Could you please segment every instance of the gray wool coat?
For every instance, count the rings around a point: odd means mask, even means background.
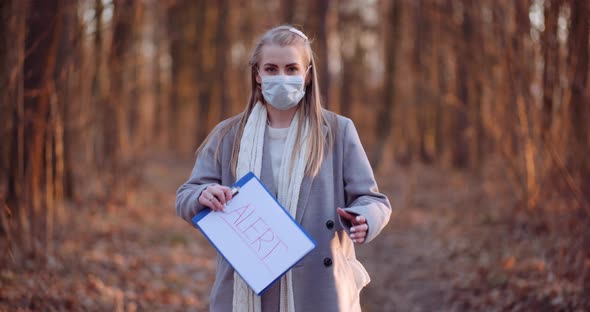
[[[340,207],[350,212],[366,217],[369,228],[365,243],[374,239],[388,222],[391,212],[391,207],[387,197],[379,192],[371,167],[352,121],[349,119],[324,110],[334,135],[334,142],[332,150],[327,152],[318,174],[314,177],[306,176],[302,182],[297,212],[295,218],[317,243],[317,247],[293,267],[293,286],[296,311],[360,311],[359,296],[361,289],[371,280],[360,262],[356,260],[354,244],[349,237],[350,224],[338,216],[335,208]],[[230,171],[230,161],[235,129],[233,129],[221,140],[217,163],[214,159],[215,151],[220,138],[215,134],[230,120],[226,120],[218,125],[213,131],[211,138],[197,158],[190,177],[178,190],[176,196],[176,213],[192,225],[191,218],[205,207],[198,203],[198,197],[207,186],[215,183],[228,186],[237,181]],[[233,285],[233,269],[223,257],[218,254],[216,277],[210,296],[210,311],[232,311]],[[260,180],[276,195],[269,154],[265,144]],[[278,311],[278,295],[280,284],[277,282],[262,295],[263,311]]]

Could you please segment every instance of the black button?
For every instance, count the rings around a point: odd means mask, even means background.
[[[332,264],[332,259],[328,257],[326,257],[323,262],[324,262],[324,266],[326,267],[330,267]]]
[[[326,223],[326,227],[329,229],[332,229],[334,226],[334,222],[332,220],[328,220]]]

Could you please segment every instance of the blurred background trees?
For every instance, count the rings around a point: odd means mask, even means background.
[[[552,222],[551,213],[567,214],[581,229],[573,264],[582,271],[590,253],[590,163],[586,156],[590,152],[589,57],[590,2],[586,0],[524,0],[520,1],[418,0],[232,1],[154,0],[61,0],[41,1],[7,0],[0,2],[0,202],[2,206],[0,234],[8,240],[11,258],[51,254],[54,229],[68,213],[65,202],[110,201],[124,200],[125,190],[133,186],[144,159],[158,153],[183,158],[194,158],[194,151],[216,123],[243,110],[249,90],[247,61],[255,40],[268,28],[287,22],[299,27],[313,40],[325,107],[354,119],[375,169],[384,172],[396,165],[410,166],[419,163],[479,173],[486,166],[497,166],[520,201],[513,211],[529,219],[541,218],[550,230],[568,226]],[[586,286],[590,290],[590,269],[585,268]]]

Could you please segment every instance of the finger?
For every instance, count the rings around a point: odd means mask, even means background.
[[[359,215],[357,216],[356,216],[354,220],[352,220],[353,225],[367,224],[366,223],[366,218],[363,216]]]
[[[354,226],[355,229],[354,232],[367,232],[368,230],[368,226],[365,222],[364,224],[362,224]]]
[[[356,243],[363,243],[365,241],[365,237],[364,236],[362,237],[359,236],[358,233],[352,233],[350,237],[353,242]]]
[[[362,225],[358,225],[350,228],[350,233],[358,233],[367,232],[368,228],[366,228]]]
[[[357,225],[350,228],[350,233],[353,234],[354,232],[355,236],[354,237],[365,237],[368,230],[368,225],[366,224],[360,224],[362,225]],[[364,233],[361,235],[355,235],[358,233]]]
[[[220,187],[213,187],[215,188],[211,188],[210,191],[213,195],[216,200],[217,198],[217,203],[218,201],[221,205],[225,204],[225,195],[223,191]]]
[[[219,210],[223,211],[223,206],[219,204],[218,200],[217,199],[213,194],[211,191],[212,187],[208,187],[205,191],[202,192],[200,197],[199,198],[199,202],[203,205],[210,208],[211,210],[215,211],[219,211]]]
[[[365,240],[365,238],[352,238],[350,239],[354,242],[352,243],[363,243]]]
[[[223,211],[224,209],[224,207],[217,198],[218,197],[213,196],[211,202],[213,206],[215,211]]]
[[[204,206],[210,207],[210,203],[208,199],[211,195],[209,194],[207,190],[204,190],[201,194],[198,199],[199,203]]]
[[[368,232],[365,231],[361,231],[359,232],[355,232],[351,233],[350,237],[354,239],[364,238],[366,237],[366,233]]]
[[[352,214],[347,212],[341,208],[337,208],[337,212],[339,215],[340,216],[352,222],[354,222],[355,217],[356,216]]]
[[[232,197],[231,192],[231,188],[227,187],[222,187],[223,192],[224,192],[226,203],[230,200],[231,200]]]

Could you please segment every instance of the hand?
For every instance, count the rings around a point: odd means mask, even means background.
[[[204,206],[208,207],[214,211],[224,211],[224,206],[232,197],[231,192],[231,188],[217,184],[214,184],[207,187],[201,194],[198,199],[199,203]]]
[[[367,235],[368,229],[368,225],[366,222],[366,218],[363,216],[350,213],[341,208],[337,208],[337,213],[343,218],[351,222],[353,226],[350,229],[350,237],[354,243],[363,243]]]

